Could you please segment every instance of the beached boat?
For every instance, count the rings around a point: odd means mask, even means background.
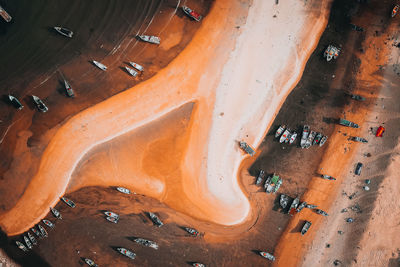
[[[337,179],[333,177],[325,174],[324,174],[320,176],[324,179],[331,180],[335,180]]]
[[[339,124],[345,126],[355,128],[359,128],[359,125],[355,123],[344,119],[340,119],[339,122]]]
[[[253,156],[255,153],[254,149],[249,146],[246,142],[242,141],[240,141],[239,144],[240,148],[250,155]]]
[[[58,219],[62,219],[62,216],[60,212],[54,208],[50,207],[52,214]]]
[[[119,215],[115,213],[110,211],[108,211],[104,212],[105,215],[112,218],[119,219]]]
[[[283,194],[281,194],[280,197],[280,206],[284,209],[286,208],[288,204],[289,198],[287,195]]]
[[[321,139],[320,143],[319,141],[319,146],[322,147],[324,145],[328,138],[328,136],[323,136]]]
[[[192,263],[192,266],[197,267],[204,267],[207,265],[200,263]]]
[[[296,197],[292,202],[290,207],[288,211],[288,214],[293,215],[294,215],[297,208],[300,202],[299,199],[299,197]]]
[[[328,213],[320,209],[315,209],[315,211],[316,213],[324,216],[328,216]]]
[[[28,250],[24,244],[19,241],[16,241],[16,244],[18,248],[25,252],[29,251]]]
[[[265,176],[265,172],[264,170],[260,170],[260,172],[256,180],[256,185],[257,185],[261,184]]]
[[[295,140],[297,136],[297,133],[296,132],[292,132],[291,137],[290,135],[289,143],[292,144]]]
[[[324,58],[325,56],[327,61],[332,61],[330,60],[335,59],[339,56],[340,52],[340,48],[336,47],[332,45],[329,45],[326,49],[324,53]]]
[[[4,10],[6,9],[3,9],[0,5],[0,15],[6,22],[10,22],[12,19],[12,17]]]
[[[117,247],[117,251],[121,253],[121,254],[126,256],[132,259],[135,259],[136,255],[136,254],[129,250],[128,249],[119,247],[118,249]]]
[[[35,228],[31,228],[31,230],[37,237],[41,237],[41,236],[40,232],[36,229]]]
[[[93,64],[102,70],[105,71],[107,70],[107,67],[103,64],[97,61],[93,60],[93,62],[92,60]]]
[[[129,62],[129,63],[131,66],[139,71],[143,71],[144,70],[143,66],[140,65],[134,62]]]
[[[147,247],[150,247],[157,250],[158,249],[158,245],[153,241],[142,238],[136,238],[133,240],[137,243]]]
[[[65,197],[61,197],[61,200],[66,204],[72,208],[74,208],[76,205],[73,201]]]
[[[354,137],[352,137],[351,140],[363,143],[368,143],[368,141],[364,138],[356,136]]]
[[[124,66],[125,69],[131,76],[136,77],[138,74],[138,72],[131,68]]]
[[[115,189],[122,193],[126,194],[130,194],[131,193],[129,189],[122,187],[118,187]]]
[[[92,260],[88,258],[84,258],[85,263],[90,266],[93,267],[97,267],[98,265]]]
[[[41,221],[50,228],[54,228],[55,226],[51,221],[44,219]]]
[[[160,38],[156,36],[142,35],[138,35],[139,38],[143,41],[148,42],[154,44],[160,44]]]
[[[48,234],[47,231],[44,229],[45,228],[40,225],[38,225],[38,227],[42,236],[44,237],[48,237]]]
[[[112,217],[106,216],[106,219],[111,222],[116,224],[117,222],[118,224],[119,218]]]
[[[263,251],[259,252],[260,255],[265,258],[272,261],[275,261],[275,257],[271,254],[267,252],[261,252]]]
[[[309,229],[311,225],[311,222],[307,221],[305,221],[305,223],[302,228],[301,231],[301,235],[304,235]]]
[[[277,175],[274,173],[273,175],[268,177],[265,182],[264,184],[264,188],[266,192],[267,193],[276,192],[280,187],[282,183],[282,179]]]
[[[400,6],[396,4],[392,10],[391,17],[395,17],[397,14],[400,7]]]
[[[20,110],[23,109],[24,106],[21,103],[17,98],[11,95],[8,95],[8,98],[12,105],[16,108]]]
[[[39,111],[43,112],[47,112],[48,110],[48,108],[40,98],[34,95],[32,95],[33,100],[37,107]]]
[[[310,131],[310,127],[308,125],[304,125],[301,139],[300,144],[301,148],[305,148],[306,146],[307,139]]]
[[[37,242],[34,236],[29,232],[27,234],[29,239],[33,245],[37,245]]]
[[[313,141],[316,135],[316,132],[315,131],[311,131],[310,134],[309,134],[305,144],[305,148],[309,149],[307,148],[311,147]]]
[[[275,138],[277,138],[282,134],[286,127],[285,125],[280,125],[275,134]]]
[[[191,18],[197,21],[198,23],[202,18],[202,16],[198,13],[188,7],[184,6],[182,6],[182,10]]]
[[[290,135],[290,129],[286,129],[283,133],[281,137],[280,138],[279,142],[281,143],[285,142]]]
[[[297,207],[296,212],[300,212],[302,209],[306,207],[307,203],[308,202],[303,201],[305,202],[303,202]]]
[[[200,233],[195,229],[194,228],[184,227],[185,232],[186,231],[193,236],[199,236]]]
[[[319,144],[323,136],[322,134],[318,132],[315,137],[313,141],[312,145],[316,145]]]
[[[66,37],[72,38],[73,34],[73,32],[72,31],[68,29],[63,27],[55,26],[54,29],[60,34]]]
[[[157,215],[151,212],[148,212],[148,214],[150,218],[156,226],[160,227],[164,225],[162,221],[161,221]]]
[[[74,95],[75,97],[74,92],[69,83],[64,79],[64,84],[67,94],[69,97],[74,97]]]
[[[23,238],[27,247],[30,249],[34,248],[33,247],[32,244],[29,239],[28,237],[24,236]]]

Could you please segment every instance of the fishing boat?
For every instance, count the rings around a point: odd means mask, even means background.
[[[115,213],[110,211],[107,211],[103,213],[106,215],[106,216],[114,218],[119,219],[119,215]]]
[[[65,197],[61,197],[61,200],[66,204],[72,208],[74,208],[76,205],[73,201]]]
[[[34,236],[29,232],[27,233],[28,237],[33,245],[37,245],[37,242]]]
[[[122,187],[118,187],[115,189],[122,193],[126,194],[130,194],[131,193],[129,189]]]
[[[285,125],[283,125],[279,126],[279,127],[275,134],[275,138],[277,138],[282,134],[286,127]]]
[[[289,137],[290,139],[291,132],[290,134],[290,129],[286,129],[283,133],[281,137],[280,138],[279,142],[281,143],[285,142]]]
[[[150,218],[156,226],[160,227],[164,225],[162,221],[161,221],[157,215],[151,212],[148,212],[148,214]]]
[[[29,251],[28,250],[24,244],[19,241],[16,241],[16,244],[18,248],[25,252]]]
[[[39,225],[38,226],[38,227],[42,236],[44,237],[48,237],[48,233],[47,232],[44,228],[43,226]]]
[[[52,214],[58,219],[62,219],[62,216],[60,212],[54,208],[50,207]]]
[[[44,219],[41,221],[50,228],[54,228],[55,226],[51,221]]]
[[[31,230],[37,237],[41,237],[41,236],[40,232],[36,229],[35,228],[31,228]]]
[[[185,231],[186,231],[193,236],[199,236],[200,233],[195,229],[187,227],[184,227]]]
[[[202,16],[198,13],[188,7],[184,6],[182,6],[182,10],[191,18],[197,21],[198,23],[202,18]]]
[[[206,267],[206,265],[202,263],[192,263],[192,266],[197,267]]]
[[[21,103],[17,98],[11,95],[8,95],[9,100],[13,106],[19,110],[23,109],[24,106]]]
[[[124,66],[125,69],[131,76],[136,77],[138,74],[138,72],[131,68]]]
[[[73,32],[72,31],[68,29],[63,27],[55,26],[54,29],[60,34],[66,37],[72,38],[73,34]]]
[[[158,249],[158,245],[153,241],[142,238],[136,238],[133,240],[137,243],[147,247],[150,247],[157,250]]]
[[[131,251],[126,249],[127,248],[123,248],[119,247],[118,249],[117,247],[117,251],[126,256],[132,259],[135,259],[136,255],[136,254]]]
[[[271,254],[267,252],[261,252],[263,251],[259,252],[261,256],[269,260],[274,261],[275,261],[275,257]]]
[[[24,236],[23,238],[27,247],[30,249],[34,248],[33,247],[32,244],[28,238],[29,237]]]
[[[12,19],[12,18],[0,5],[0,15],[6,22],[10,22]]]
[[[156,36],[142,35],[138,35],[139,38],[143,41],[148,42],[154,44],[160,44],[160,38]]]
[[[118,223],[119,219],[114,217],[111,217],[107,216],[106,219],[111,222],[114,223]]]
[[[293,132],[290,137],[289,142],[291,144],[294,142],[297,136],[297,133],[295,132]]]
[[[129,62],[129,63],[131,66],[139,71],[143,71],[144,70],[143,66],[140,65],[134,62]]]
[[[98,266],[93,260],[86,258],[84,258],[85,263],[90,266],[93,267],[97,267]]]
[[[47,112],[48,110],[48,108],[40,98],[34,95],[32,95],[33,100],[35,103],[39,111],[43,112]]]
[[[74,97],[74,95],[75,97],[74,92],[69,83],[64,79],[64,84],[66,91],[66,92],[69,97]]]
[[[107,70],[107,67],[103,64],[97,61],[93,60],[93,62],[92,60],[93,64],[102,70],[105,71]]]

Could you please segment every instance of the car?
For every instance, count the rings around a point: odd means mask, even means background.
[[[382,137],[384,132],[385,132],[385,128],[383,126],[379,126],[376,132],[376,137]]]
[[[361,171],[363,166],[363,164],[359,162],[360,163],[357,163],[355,170],[355,174],[357,175],[361,175]]]

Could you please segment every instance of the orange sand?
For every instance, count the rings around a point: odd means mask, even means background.
[[[184,155],[181,165],[180,187],[168,189],[182,195],[181,199],[170,198],[170,206],[196,217],[222,224],[236,224],[244,221],[250,213],[249,202],[239,187],[236,177],[240,162],[244,157],[235,140],[244,138],[254,146],[258,144],[287,95],[299,79],[306,61],[316,45],[326,23],[330,1],[308,1],[307,5],[288,3],[281,3],[276,6],[261,0],[254,1],[246,22],[243,4],[228,0],[217,0],[190,44],[171,64],[152,78],[131,89],[117,95],[74,116],[59,129],[44,152],[38,171],[16,206],[0,217],[0,225],[7,234],[14,235],[24,232],[47,214],[49,206],[54,206],[67,190],[72,173],[86,154],[98,146],[145,125],[192,101],[194,105],[188,129],[187,146],[183,149]],[[137,184],[135,179],[123,180],[126,187],[140,191],[163,200],[168,184],[158,178],[149,177],[149,181],[143,184]],[[122,179],[110,176],[97,182],[101,186],[120,185]],[[277,19],[273,18],[272,14],[278,14]],[[293,35],[291,27],[295,28]],[[184,205],[182,199],[187,201]]]

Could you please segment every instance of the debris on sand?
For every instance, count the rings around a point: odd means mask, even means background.
[[[341,264],[341,261],[337,260],[336,260],[332,263],[336,266],[337,266]]]
[[[370,189],[370,187],[368,186],[363,186],[363,190],[365,191],[369,191]]]
[[[345,233],[343,231],[339,230],[338,233],[339,234],[341,235]]]

